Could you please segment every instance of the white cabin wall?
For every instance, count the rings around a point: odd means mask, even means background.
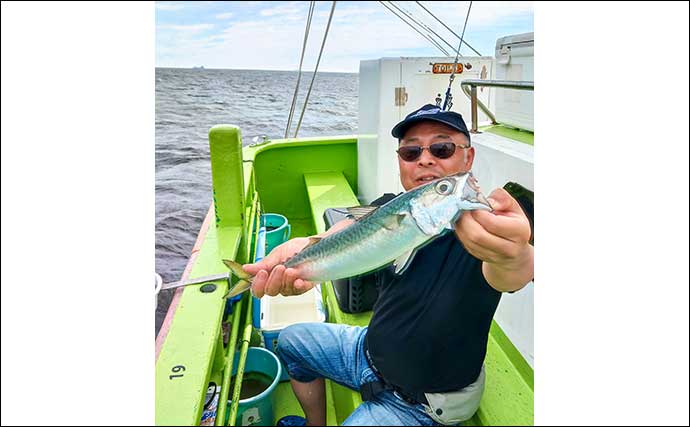
[[[361,204],[368,204],[386,192],[396,193],[399,179],[396,153],[397,141],[389,134],[392,127],[387,127],[389,123],[397,123],[400,119],[400,107],[395,107],[395,89],[400,83],[400,68],[399,63],[384,59],[360,61],[359,87],[358,138],[358,198]]]
[[[474,134],[472,138],[475,149],[475,158],[472,170],[484,194],[488,196],[494,189],[501,188],[508,182],[515,182],[534,192],[534,147],[529,145],[505,139],[490,133]],[[526,287],[513,294],[504,293],[494,318],[505,333],[523,356],[530,366],[534,367],[534,285],[531,281]]]
[[[436,74],[432,72],[434,63],[453,63],[454,57],[436,57],[408,58],[402,57],[361,61],[359,77],[358,197],[361,204],[367,204],[384,193],[396,193],[404,191],[400,183],[396,151],[398,142],[390,133],[392,128],[408,114],[426,104],[434,104],[438,93],[444,99],[449,80],[450,74]],[[493,79],[493,63],[491,57],[463,57],[458,60],[465,65],[469,63],[470,67],[464,66],[462,73],[457,73],[452,86],[453,102],[452,110],[462,114],[468,126],[471,126],[469,99],[465,96],[460,87],[460,81],[467,79]],[[490,107],[493,102],[492,89],[485,88],[479,92],[479,98]],[[400,105],[396,105],[396,87],[405,94]],[[489,120],[480,110],[479,115],[480,123]]]

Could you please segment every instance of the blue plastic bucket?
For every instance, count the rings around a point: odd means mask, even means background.
[[[262,216],[262,223],[266,228],[266,254],[270,253],[272,249],[286,241],[290,238],[291,228],[286,217],[282,215],[273,213],[268,213],[263,215]]]
[[[254,262],[257,262],[264,258],[266,251],[266,228],[262,225],[259,230],[257,237],[256,250],[256,254]],[[255,329],[259,329],[260,325],[260,299],[252,295],[253,300],[252,309],[252,323]]]
[[[275,330],[273,331],[261,331],[264,347],[275,354],[277,345],[278,337],[281,331],[282,330]],[[286,367],[281,361],[282,371],[279,382],[289,381],[290,378]]]
[[[243,388],[251,395],[253,390],[260,391],[257,395],[246,396],[239,401],[237,416],[235,426],[274,426],[274,410],[275,390],[279,382],[282,369],[281,364],[277,356],[264,348],[249,347],[243,377]],[[233,376],[236,376],[240,355],[236,351],[233,363]],[[229,416],[232,394],[228,406],[226,425],[229,421]]]

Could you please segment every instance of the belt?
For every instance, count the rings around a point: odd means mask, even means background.
[[[428,403],[424,393],[416,393],[415,395],[405,392],[399,387],[392,384],[384,379],[380,372],[375,366],[367,349],[365,349],[365,355],[368,362],[378,380],[362,384],[360,390],[363,401],[372,400],[376,394],[386,390],[391,391],[400,399],[412,405],[421,404],[428,405]]]

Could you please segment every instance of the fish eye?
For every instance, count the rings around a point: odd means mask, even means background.
[[[446,180],[442,181],[440,181],[436,186],[436,190],[438,194],[445,195],[449,194],[452,190],[452,185]]]

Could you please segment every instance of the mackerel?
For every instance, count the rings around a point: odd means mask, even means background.
[[[284,263],[284,267],[297,269],[300,279],[316,282],[330,281],[359,275],[376,270],[393,262],[396,274],[401,274],[409,265],[417,250],[441,235],[445,231],[452,228],[464,211],[479,210],[492,211],[492,207],[482,193],[475,177],[469,172],[439,178],[402,194],[380,207],[356,207],[347,209],[356,220],[351,226],[323,238],[311,237],[308,245]],[[222,260],[240,280],[228,293],[227,297],[235,296],[250,288],[253,277],[243,271],[241,265],[229,260]]]

